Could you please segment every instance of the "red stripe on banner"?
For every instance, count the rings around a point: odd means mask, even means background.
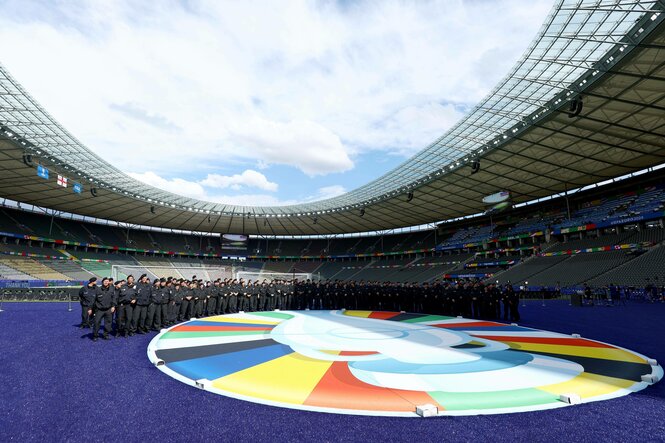
[[[400,315],[400,313],[383,311],[374,311],[367,317],[369,318],[386,320],[396,316]]]
[[[237,331],[268,331],[272,329],[271,327],[262,327],[258,326],[256,327],[222,326],[177,326],[169,331],[176,332],[214,332]]]
[[[378,352],[374,351],[340,351],[339,354],[341,356],[356,356],[371,355],[378,354]]]
[[[364,383],[351,374],[347,362],[334,362],[305,401],[304,405],[332,408],[365,410],[372,411],[397,411],[414,412],[416,406],[429,403],[439,405],[434,399],[424,392],[384,388]]]
[[[552,337],[539,337],[503,336],[481,335],[474,334],[474,337],[497,341],[506,342],[545,344],[588,347],[605,348],[615,348],[612,346],[584,339],[578,338],[572,338],[560,337],[556,338]]]

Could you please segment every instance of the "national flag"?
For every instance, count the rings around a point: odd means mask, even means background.
[[[80,183],[74,183],[73,187],[73,191],[76,193],[82,193],[83,187]]]
[[[68,180],[67,177],[61,176],[63,175],[58,175],[57,181],[57,185],[61,186],[66,188]]]
[[[47,179],[49,178],[49,170],[43,166],[42,165],[38,165],[37,170],[37,175],[42,178]]]

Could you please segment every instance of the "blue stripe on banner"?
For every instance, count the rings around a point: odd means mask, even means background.
[[[278,344],[275,345],[242,351],[216,355],[208,357],[179,361],[167,364],[167,367],[180,374],[193,380],[204,379],[213,380],[292,353],[292,349],[286,345]]]

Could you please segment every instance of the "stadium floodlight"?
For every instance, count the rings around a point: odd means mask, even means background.
[[[471,167],[472,171],[471,173],[472,175],[480,171],[480,161],[477,159],[476,159],[471,163]]]
[[[33,167],[34,165],[32,157],[32,155],[27,153],[23,155],[23,161],[25,165],[29,167]]]

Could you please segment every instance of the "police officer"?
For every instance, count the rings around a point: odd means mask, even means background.
[[[150,298],[150,303],[148,307],[146,322],[146,329],[157,331],[161,326],[161,310],[162,290],[160,284],[160,279],[155,279],[153,282]]]
[[[183,298],[179,312],[178,321],[184,321],[192,318],[193,306],[193,294],[191,286],[192,284],[190,281],[186,280],[181,283],[181,291],[183,291]]]
[[[169,305],[170,309],[169,320],[170,320],[170,324],[174,324],[180,320],[180,312],[184,297],[186,288],[183,285],[183,279],[179,279],[175,281],[171,297],[171,301]]]
[[[196,284],[192,291],[193,293],[195,310],[194,308],[194,316],[197,318],[201,318],[205,312],[206,298],[205,287],[202,280],[197,280]]]
[[[228,309],[229,299],[229,291],[228,282],[226,279],[219,285],[218,294],[218,301],[217,314],[219,315],[226,314]]]
[[[175,323],[172,318],[173,308],[174,303],[175,281],[172,277],[166,278],[165,287],[166,300],[162,299],[162,327],[166,327],[170,326]]]
[[[258,294],[257,292],[256,283],[252,281],[248,281],[245,291],[246,291],[245,309],[243,310],[252,312],[256,311]]]
[[[118,308],[119,302],[120,291],[124,283],[123,279],[113,283],[114,289],[114,305],[116,308],[114,314],[114,326],[115,336],[117,339],[120,335],[120,313]]]
[[[217,314],[218,300],[219,280],[215,280],[212,284],[208,286],[207,291],[207,316],[213,316]]]
[[[137,285],[136,294],[136,305],[134,308],[132,324],[132,330],[140,334],[144,334],[148,332],[148,326],[146,321],[147,317],[148,306],[150,305],[151,294],[152,290],[150,282],[149,282],[146,274],[142,274]]]
[[[117,308],[118,312],[118,334],[122,334],[126,337],[134,334],[132,328],[133,312],[136,301],[136,287],[133,275],[129,275],[125,284],[120,287],[118,295],[118,304]]]
[[[79,296],[81,308],[81,322],[79,329],[87,328],[91,326],[90,319],[90,311],[93,307],[97,290],[97,284],[96,286],[97,278],[93,277],[89,279],[88,284],[82,287],[79,292]]]
[[[101,288],[97,288],[95,295],[95,300],[92,308],[87,312],[91,315],[94,315],[93,341],[98,341],[99,330],[102,320],[104,321],[104,331],[103,338],[108,341],[112,326],[113,314],[115,311],[115,292],[114,288],[110,283],[110,278],[103,278]]]

